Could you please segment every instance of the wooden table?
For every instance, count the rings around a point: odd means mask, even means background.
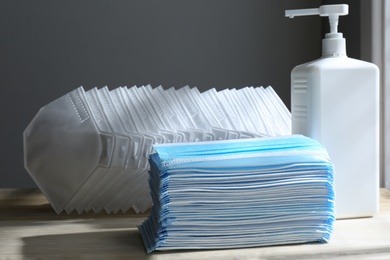
[[[112,215],[102,214],[56,214],[39,191],[35,190],[0,190],[0,259],[135,259],[276,259],[390,259],[390,191],[381,189],[381,212],[373,218],[366,218],[343,220],[336,220],[335,229],[331,242],[327,244],[304,244],[284,246],[262,247],[243,249],[217,250],[202,250],[159,252],[146,254],[137,227],[146,217],[148,213],[142,214],[129,213]]]

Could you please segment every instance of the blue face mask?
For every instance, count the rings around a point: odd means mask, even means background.
[[[334,169],[325,148],[312,139],[299,135],[283,137],[181,144],[155,145],[155,152],[150,157],[150,176],[149,181],[154,205],[149,217],[139,228],[148,252],[156,250],[189,249],[194,248],[224,248],[311,242],[318,241],[325,242],[329,240],[333,229],[334,215]]]

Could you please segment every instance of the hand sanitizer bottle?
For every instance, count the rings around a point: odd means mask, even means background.
[[[324,5],[317,9],[286,10],[286,17],[317,15],[329,17],[330,29],[322,43],[322,58],[297,66],[291,71],[291,96],[292,130],[293,134],[302,134],[317,140],[326,147],[331,159],[335,166],[336,215],[337,219],[371,216],[378,212],[379,208],[379,70],[376,65],[347,57],[345,39],[342,34],[337,32],[338,20],[339,16],[348,14],[348,5]]]

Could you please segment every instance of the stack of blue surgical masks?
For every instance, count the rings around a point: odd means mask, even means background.
[[[114,213],[132,208],[138,212],[147,210],[152,204],[147,183],[148,158],[153,144],[195,142],[286,135],[291,134],[291,114],[271,87],[247,87],[239,90],[229,89],[218,91],[213,89],[200,93],[197,88],[183,87],[179,89],[170,88],[165,90],[160,86],[153,89],[150,85],[139,87],[120,87],[110,91],[107,87],[86,91],[81,87],[76,89],[43,107],[37,114],[24,132],[25,167],[58,214],[64,210],[69,213],[75,210],[80,213],[92,210],[97,213],[103,210]]]
[[[311,242],[327,242],[330,238],[334,220],[334,204],[333,167],[326,150],[318,142],[304,136],[295,135],[283,137],[274,137],[199,143],[154,145],[155,152],[150,155],[150,187],[154,205],[147,220],[139,227],[147,252],[156,250],[233,248]]]

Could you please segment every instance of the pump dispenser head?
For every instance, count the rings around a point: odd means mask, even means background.
[[[330,32],[325,35],[325,39],[323,39],[323,43],[322,52],[323,57],[340,56],[346,56],[346,46],[345,39],[342,34],[343,33],[338,33],[338,21],[340,16],[348,15],[348,5],[344,4],[339,4],[337,5],[323,5],[318,8],[307,9],[287,10],[285,12],[285,16],[290,18],[294,18],[295,16],[299,16],[318,15],[323,17],[327,16],[328,18],[329,16]]]

